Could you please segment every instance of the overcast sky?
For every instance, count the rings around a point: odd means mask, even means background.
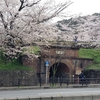
[[[72,11],[71,12],[75,14],[82,13],[84,15],[92,14],[98,12],[100,12],[100,0],[70,0],[74,2],[72,5],[70,5],[68,9]],[[62,0],[65,1],[67,0]]]
[[[100,13],[100,0],[70,0],[74,3],[70,5],[65,11],[65,13],[68,13],[69,11],[69,14],[78,16],[81,15],[81,16],[86,15],[90,15],[94,13]],[[66,0],[56,0],[56,2],[64,2],[68,0]]]

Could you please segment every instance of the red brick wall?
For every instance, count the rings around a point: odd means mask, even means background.
[[[69,57],[78,57],[78,49],[73,49],[69,48],[71,49],[61,48],[43,48],[41,54],[44,55],[54,55],[52,56],[56,55],[60,54],[58,55],[63,55]]]
[[[27,66],[31,68],[34,68],[36,72],[40,72],[40,62],[39,58],[35,58],[34,56],[29,57],[26,55],[24,56],[22,56],[22,61],[23,65]]]

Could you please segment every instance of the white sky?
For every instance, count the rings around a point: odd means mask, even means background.
[[[100,0],[70,0],[74,2],[73,4],[68,7],[68,8],[73,14],[77,14],[82,13],[84,15],[92,14],[98,12],[100,12]],[[65,1],[67,0],[63,0],[61,1]]]
[[[63,12],[68,13],[69,11],[69,14],[79,16],[80,15],[81,16],[86,15],[90,15],[94,13],[100,13],[100,0],[70,0],[74,3],[72,4]],[[54,0],[57,2],[65,2],[68,0]]]

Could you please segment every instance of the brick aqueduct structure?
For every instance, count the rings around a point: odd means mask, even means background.
[[[56,71],[55,76],[58,77],[64,77],[62,78],[68,77],[73,78],[71,77],[76,76],[81,73],[82,70],[93,63],[93,59],[83,58],[79,58],[78,53],[78,52],[80,48],[78,47],[67,47],[63,45],[64,46],[58,46],[54,45],[56,46],[52,46],[48,47],[44,46],[43,45],[41,53],[41,57],[37,58],[39,59],[33,58],[33,60],[31,56],[31,60],[28,56],[24,56],[22,57],[23,65],[26,65],[32,68],[35,68],[37,75],[40,75],[38,76],[44,79],[53,77],[53,72],[54,66]]]

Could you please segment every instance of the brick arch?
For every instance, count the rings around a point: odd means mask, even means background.
[[[65,65],[68,67],[70,75],[71,74],[74,72],[74,66],[73,62],[72,64],[73,60],[67,59],[62,59],[61,63],[67,64]],[[47,60],[50,62],[49,71],[51,67],[54,63],[55,65],[55,59],[53,58]],[[58,61],[59,63],[59,60]]]
[[[74,71],[74,67],[76,66],[72,63],[73,61],[74,60],[70,60],[67,59],[66,58],[65,63],[68,67],[71,75]]]
[[[65,63],[59,62],[61,63],[56,62],[58,63],[54,63],[50,68],[49,71],[50,75],[49,73],[49,78],[53,77],[54,76],[53,71],[56,70],[55,76],[56,78],[60,77],[64,77],[62,78],[66,77],[67,77],[67,76],[70,72],[69,68],[68,67]]]

